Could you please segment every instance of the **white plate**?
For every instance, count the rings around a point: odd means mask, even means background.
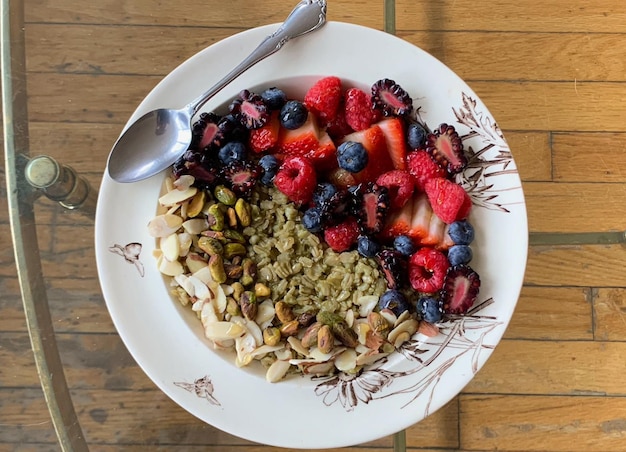
[[[340,447],[370,441],[411,426],[449,401],[465,386],[486,361],[503,334],[516,305],[524,275],[527,253],[527,218],[520,180],[507,144],[490,113],[473,91],[445,65],[415,46],[383,32],[344,23],[330,22],[315,34],[289,42],[281,51],[258,64],[218,95],[205,109],[211,109],[228,101],[244,88],[277,86],[286,88],[293,95],[303,95],[302,80],[312,81],[322,75],[335,75],[360,86],[368,86],[382,78],[393,78],[414,97],[423,118],[432,128],[443,122],[454,124],[474,158],[460,179],[475,201],[471,219],[477,231],[472,266],[481,275],[482,286],[478,302],[483,307],[465,319],[445,324],[440,335],[431,339],[416,337],[388,359],[355,376],[341,375],[331,378],[294,377],[275,385],[266,382],[262,368],[237,369],[231,356],[214,352],[203,337],[201,325],[190,312],[172,300],[151,256],[156,241],[148,235],[146,224],[154,216],[163,175],[130,185],[114,183],[105,173],[100,192],[96,221],[96,253],[101,286],[114,324],[133,357],[157,386],[182,407],[204,421],[228,433],[257,442],[288,448],[321,448]],[[154,88],[137,109],[130,121],[157,107],[181,107],[201,93],[233,67],[278,26],[272,25],[246,31],[210,46],[182,64]]]

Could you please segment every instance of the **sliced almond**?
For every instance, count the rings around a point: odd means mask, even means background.
[[[183,222],[182,218],[176,215],[166,214],[155,216],[148,224],[148,231],[151,236],[157,238],[169,236],[169,235],[174,233],[182,226]]]
[[[204,219],[199,218],[196,218],[185,221],[182,225],[185,231],[189,234],[194,235],[198,235],[209,228],[208,222]]]
[[[205,325],[205,336],[209,339],[219,341],[230,339],[234,339],[244,334],[246,330],[240,325],[226,321],[219,321],[215,322],[211,322]]]
[[[180,190],[176,189],[168,192],[159,198],[159,203],[163,206],[175,206],[180,204],[187,200],[192,198],[199,190],[195,187],[190,187],[184,190]]]
[[[180,254],[178,235],[174,233],[160,239],[160,248],[163,253],[164,258],[170,261],[174,261],[178,259]]]

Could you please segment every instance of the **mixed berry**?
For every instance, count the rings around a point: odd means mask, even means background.
[[[330,76],[318,80],[301,100],[288,98],[280,88],[272,87],[258,94],[245,89],[232,101],[226,114],[203,113],[193,127],[192,147],[173,165],[174,176],[191,174],[201,189],[224,185],[240,196],[248,195],[256,183],[273,185],[300,208],[302,223],[307,230],[317,235],[335,252],[357,249],[362,256],[376,260],[389,289],[379,300],[379,309],[388,309],[398,315],[407,309],[426,322],[437,323],[447,314],[464,314],[472,307],[480,287],[480,277],[471,267],[474,230],[468,219],[472,206],[471,198],[454,179],[468,164],[461,137],[452,125],[442,124],[433,129],[418,120],[412,98],[401,86],[391,79],[380,80],[373,84],[370,93],[354,87],[346,88],[338,77]]]

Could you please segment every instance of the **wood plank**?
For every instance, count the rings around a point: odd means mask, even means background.
[[[598,340],[621,341],[626,341],[626,288],[601,288],[593,291],[594,324],[595,338]]]
[[[486,364],[464,390],[464,393],[568,395],[599,395],[626,396],[626,388],[621,377],[626,371],[626,361],[622,358],[626,352],[626,342],[576,341],[538,341],[502,340]]]
[[[597,0],[590,4],[573,4],[567,0],[552,0],[548,2],[542,2],[538,0],[529,0],[522,2],[512,2],[505,0],[497,0],[489,2],[477,2],[470,0],[446,0],[435,2],[423,0],[396,0],[397,29],[402,30],[478,30],[532,32],[552,31],[557,32],[594,32],[598,31],[620,33],[626,32],[626,9],[624,3],[611,0]]]
[[[593,330],[589,289],[582,288],[539,287],[523,286],[516,309],[504,337],[508,339],[559,340],[593,340]]]
[[[626,125],[620,119],[626,115],[626,104],[613,101],[623,95],[623,84],[614,82],[596,83],[567,81],[563,82],[523,82],[469,81],[470,85],[489,108],[503,130],[532,131],[625,131]],[[49,121],[52,117],[57,121],[124,124],[136,106],[162,77],[158,76],[140,76],[31,73],[28,78],[29,106],[29,117],[31,121]]]
[[[27,70],[33,72],[104,74],[147,75],[164,76],[197,52],[223,39],[245,30],[245,28],[224,28],[153,26],[79,25],[36,23],[26,26]]]
[[[469,86],[475,91],[494,116],[503,130],[510,129],[520,130],[577,131],[586,132],[605,131],[616,132],[625,130],[626,126],[620,119],[626,115],[626,103],[614,101],[623,97],[623,84],[615,82],[596,83],[592,82],[578,82],[573,79],[569,81],[557,82],[524,82],[468,81]]]
[[[57,444],[57,438],[45,402],[41,388],[8,388],[0,387],[0,419],[2,419],[2,427],[0,431],[0,442],[21,444],[31,442],[37,442]]]
[[[514,451],[591,452],[622,452],[626,445],[626,421],[623,416],[626,411],[626,398],[618,397],[548,396],[502,396],[464,395],[460,397],[461,409],[461,446],[470,450],[479,449]]]
[[[190,0],[180,4],[176,2],[165,2],[146,6],[144,2],[123,0],[107,0],[105,6],[101,3],[86,3],[78,10],[73,0],[28,0],[25,4],[25,22],[107,24],[123,24],[246,28],[282,22],[296,3],[280,0],[267,0],[262,2],[252,3],[247,0],[234,0],[227,2],[216,0]],[[379,3],[365,0],[355,0],[348,2],[333,2],[328,7],[328,19],[350,22],[379,29],[383,28],[383,8]]]
[[[626,185],[619,183],[557,183],[529,182],[523,186],[528,213],[529,229],[534,232],[599,232],[624,230],[626,214]]]
[[[552,178],[552,161],[550,143],[550,134],[546,132],[521,132],[504,130],[503,133],[509,145],[517,166],[522,181],[550,181]]]
[[[529,285],[552,286],[592,287],[626,287],[626,276],[623,271],[623,264],[626,260],[626,249],[619,245],[582,245],[580,246],[562,246],[556,247],[534,246],[529,249],[528,262],[525,275],[525,284]]]
[[[398,36],[422,48],[442,61],[462,78],[466,80],[528,80],[561,81],[565,80],[590,81],[625,81],[625,76],[621,62],[625,56],[622,44],[623,38],[620,34],[500,32],[472,31],[399,31]],[[516,58],[506,58],[511,49],[515,49]]]
[[[565,182],[594,182],[621,183],[626,182],[626,134],[620,133],[554,133],[552,143],[553,149],[554,181]]]

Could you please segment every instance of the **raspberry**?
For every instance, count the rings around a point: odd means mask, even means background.
[[[449,180],[442,178],[428,180],[425,185],[425,191],[434,213],[445,223],[450,224],[455,221],[464,219],[468,216],[471,209],[471,200],[465,190],[459,185]]]
[[[340,103],[342,99],[342,92],[341,81],[338,77],[330,76],[319,80],[309,89],[304,98],[304,103],[307,107],[312,112],[322,120],[322,122],[326,123],[334,120],[337,114]]]
[[[393,209],[401,209],[408,201],[412,197],[414,190],[414,183],[412,177],[408,172],[400,170],[394,170],[385,173],[379,176],[376,182],[379,186],[387,187],[388,194],[390,201],[390,207]]]
[[[295,156],[288,156],[280,167],[274,179],[274,185],[282,192],[289,197],[289,199],[296,203],[303,204],[308,203],[311,199],[317,184],[317,179],[315,169],[313,165],[307,158]]]
[[[360,233],[356,219],[350,217],[344,221],[334,226],[329,227],[324,230],[324,238],[327,244],[336,252],[341,252],[349,250],[356,242]]]
[[[423,192],[426,182],[431,179],[444,177],[446,173],[440,166],[436,164],[427,152],[423,150],[417,150],[417,151],[409,153],[407,157],[407,164],[408,170],[413,179],[416,188]]]
[[[433,248],[423,247],[411,256],[409,260],[409,281],[414,290],[425,293],[435,293],[443,287],[449,264],[447,257],[440,251]]]
[[[345,136],[353,132],[352,128],[348,124],[346,121],[345,109],[340,105],[336,116],[334,119],[326,122],[326,130],[329,135],[335,140],[340,140]]]
[[[278,141],[279,135],[280,123],[276,114],[272,114],[266,124],[259,128],[251,130],[250,133],[248,143],[250,149],[255,153],[262,153],[274,147]]]
[[[366,129],[373,123],[374,117],[371,106],[371,99],[369,95],[363,91],[357,88],[349,88],[344,95],[344,100],[345,104],[344,108],[346,121],[352,130],[359,131]]]

